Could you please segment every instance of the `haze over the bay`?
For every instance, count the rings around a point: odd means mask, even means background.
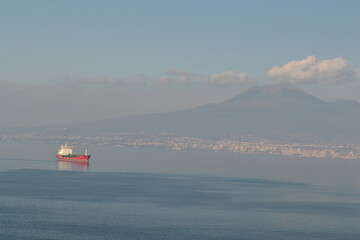
[[[2,23],[0,65],[0,128],[85,122],[146,113],[174,112],[210,103],[220,103],[255,86],[273,84],[291,84],[327,102],[345,99],[360,101],[360,60],[358,47],[360,40],[358,28],[358,12],[360,1],[316,1],[310,2],[274,1],[108,1],[4,1],[0,9],[0,19]]]

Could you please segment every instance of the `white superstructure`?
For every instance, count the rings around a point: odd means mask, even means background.
[[[64,155],[73,154],[72,148],[73,149],[74,147],[73,146],[69,146],[66,144],[63,145],[62,144],[58,152],[59,155]]]

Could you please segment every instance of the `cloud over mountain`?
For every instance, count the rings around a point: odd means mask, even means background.
[[[309,56],[306,58],[301,60],[297,60],[291,61],[282,66],[275,66],[270,69],[267,73],[267,77],[271,79],[275,82],[288,82],[296,84],[339,84],[359,79],[359,69],[351,69],[349,63],[346,59],[339,57],[332,59],[323,59],[325,60],[318,59],[314,56]]]

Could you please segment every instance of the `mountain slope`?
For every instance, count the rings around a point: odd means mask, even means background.
[[[334,102],[323,101],[291,85],[266,85],[252,88],[230,99],[218,104],[209,104],[198,107],[177,112],[168,113],[139,115],[105,120],[82,125],[72,127],[83,132],[97,131],[102,132],[173,132],[180,135],[192,136],[221,137],[225,135],[252,135],[261,136],[294,135],[310,134],[316,136],[325,136],[331,138],[340,136],[349,137],[359,137],[360,104],[354,101],[345,100]]]

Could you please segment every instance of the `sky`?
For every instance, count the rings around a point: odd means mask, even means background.
[[[360,1],[337,1],[327,0],[283,1],[199,0],[165,1],[155,0],[149,1],[141,0],[133,1],[55,0],[51,1],[43,0],[5,0],[0,2],[0,108],[1,114],[0,127],[34,126],[48,124],[67,124],[137,114],[175,111],[213,102],[220,102],[240,93],[252,86],[275,83],[291,83],[324,100],[331,101],[342,98],[360,101],[360,57],[359,50],[360,34],[358,30]]]

